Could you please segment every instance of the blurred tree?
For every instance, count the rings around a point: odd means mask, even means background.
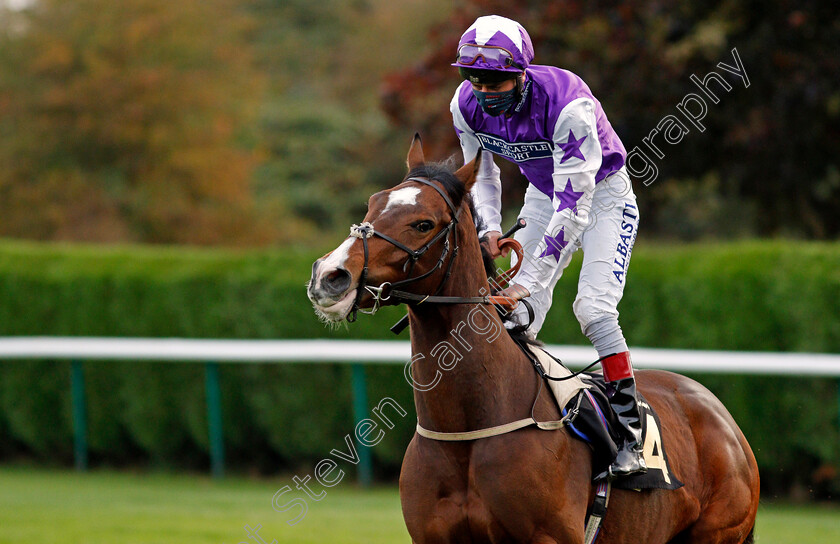
[[[253,200],[250,183],[258,159],[249,123],[256,111],[261,90],[260,74],[254,69],[249,41],[253,25],[235,0],[39,0],[20,12],[0,8],[0,168],[0,235],[44,239],[68,239],[103,241],[126,240],[169,243],[260,242],[271,238],[274,233]]]
[[[377,91],[384,73],[409,64],[426,50],[421,44],[426,28],[433,22],[445,19],[451,7],[445,0],[407,0],[397,3],[387,0],[324,0],[316,3],[305,0],[250,0],[251,11],[258,22],[256,45],[259,64],[268,77],[269,92],[260,112],[259,130],[266,157],[255,175],[255,187],[261,199],[286,212],[283,227],[286,240],[324,242],[326,232],[346,234],[348,225],[363,219],[369,194],[399,182],[405,170],[403,158],[413,131],[389,125],[378,104]]]
[[[671,203],[663,194],[649,199],[643,192],[661,190],[664,185],[696,185],[670,192],[678,198],[707,192],[709,185],[702,179],[717,179],[718,201],[736,209],[743,206],[751,210],[735,226],[730,218],[719,231],[706,213],[689,229],[696,238],[698,226],[714,229],[706,234],[796,235],[823,238],[840,236],[840,161],[836,152],[840,145],[840,56],[840,10],[826,0],[756,2],[739,0],[702,1],[674,4],[655,1],[634,2],[569,0],[562,2],[503,2],[496,0],[466,0],[456,14],[427,34],[434,50],[414,64],[387,76],[382,106],[397,126],[421,127],[436,157],[458,148],[447,105],[459,80],[451,64],[460,34],[480,15],[495,13],[513,18],[526,26],[534,42],[537,63],[561,66],[581,75],[599,98],[629,151],[642,144],[642,140],[687,94],[701,92],[688,78],[692,73],[702,78],[712,70],[725,74],[716,63],[735,64],[730,50],[736,47],[751,84],[747,89],[736,76],[727,76],[733,91],[722,93],[720,104],[708,104],[704,135],[694,130],[677,146],[664,145],[665,158],[658,160],[659,178],[652,186],[638,189],[647,218],[657,218]],[[658,234],[674,235],[663,217]],[[506,199],[512,206],[522,199],[509,190]],[[519,175],[515,167],[501,165],[508,175]]]
[[[444,0],[353,0],[221,0],[199,1],[127,0],[116,3],[103,0],[41,0],[16,11],[0,7],[0,141],[0,236],[52,239],[224,244],[305,243],[323,240],[326,232],[342,231],[363,216],[368,195],[401,179],[404,150],[414,130],[392,127],[378,105],[377,89],[385,72],[404,66],[426,49],[419,45],[429,24],[445,20],[452,6]]]
[[[709,107],[703,135],[694,129],[680,145],[664,146],[657,182],[639,189],[648,231],[679,238],[786,234],[829,238],[840,234],[840,165],[837,160],[840,62],[831,52],[840,46],[840,13],[825,1],[753,3],[736,0],[702,1],[665,7],[661,2],[500,2],[496,0],[407,0],[397,3],[386,0],[186,0],[174,3],[157,0],[40,0],[19,11],[0,10],[0,235],[41,239],[122,240],[205,243],[312,242],[361,218],[368,194],[396,182],[403,173],[402,158],[412,133],[420,131],[430,157],[442,158],[458,150],[447,106],[459,78],[450,65],[459,34],[480,14],[499,13],[522,21],[534,38],[538,63],[559,65],[581,74],[599,97],[628,149],[633,149],[689,92],[698,92],[688,75],[704,76],[721,61],[732,64],[731,48],[737,47],[752,85],[747,89],[732,75],[733,90]],[[520,203],[524,183],[511,183],[504,193],[508,204]],[[501,160],[506,180],[519,175],[516,167]]]

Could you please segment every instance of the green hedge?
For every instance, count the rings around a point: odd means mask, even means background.
[[[304,289],[312,260],[323,252],[310,250],[233,251],[143,247],[64,246],[6,242],[0,245],[0,335],[60,335],[228,338],[393,338],[387,328],[402,315],[402,309],[390,308],[373,317],[364,316],[348,327],[329,331],[314,317]],[[840,353],[840,245],[794,242],[746,242],[722,245],[638,246],[634,252],[627,290],[621,306],[622,325],[631,345],[696,349],[780,350]],[[226,449],[232,465],[245,469],[308,471],[352,430],[349,367],[338,365],[223,364],[222,387]],[[202,365],[146,363],[90,362],[84,365],[87,383],[91,455],[96,464],[147,464],[204,469],[208,461]],[[831,470],[840,467],[837,382],[831,379],[701,375],[695,376],[723,399],[755,448],[767,490],[778,493],[797,485],[812,488],[816,494],[836,493],[840,485]],[[0,459],[29,454],[45,462],[70,463],[72,458],[68,363],[36,361],[0,363]],[[402,367],[367,366],[371,403],[389,395],[411,412],[373,451],[380,476],[394,476],[413,426],[412,393],[402,377]],[[571,310],[579,264],[579,255],[557,287],[554,306],[540,337],[548,343],[586,344]]]

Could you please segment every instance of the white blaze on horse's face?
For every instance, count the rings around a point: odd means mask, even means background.
[[[324,259],[321,264],[322,270],[327,270],[331,271],[337,269],[343,268],[349,254],[349,250],[356,239],[351,237],[347,239]],[[320,277],[318,279],[320,283]]]
[[[395,190],[389,193],[387,205],[381,213],[384,213],[397,206],[415,205],[417,197],[422,190],[418,187],[406,187],[404,188]]]
[[[325,322],[336,323],[345,319],[353,309],[357,297],[362,266],[362,242],[353,234],[333,251],[314,264],[307,292],[317,315]],[[380,221],[377,226],[394,236],[408,238],[409,247],[419,246],[428,235],[411,227],[411,223],[419,217],[414,211],[423,192],[423,187],[409,186],[379,192],[371,197],[364,222]],[[377,252],[371,248],[370,258],[371,268],[366,283],[375,286],[389,280],[389,272],[405,274],[406,255],[398,252],[395,257],[386,255],[385,262],[377,262]],[[370,303],[370,297],[362,304]],[[360,246],[354,246],[354,242],[359,242]]]
[[[352,285],[352,277],[345,267],[349,254],[350,249],[357,238],[350,237],[324,259],[317,261],[314,267],[307,291],[308,296],[313,305],[317,315],[326,322],[337,322],[343,320],[349,313],[356,298],[356,286]]]

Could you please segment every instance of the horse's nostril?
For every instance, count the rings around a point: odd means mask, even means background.
[[[338,268],[323,277],[321,283],[323,289],[333,295],[344,293],[350,285],[351,279],[350,273],[344,269]]]

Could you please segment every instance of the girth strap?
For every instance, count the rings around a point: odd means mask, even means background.
[[[587,520],[585,530],[584,539],[584,544],[593,544],[599,533],[602,521],[606,513],[612,484],[610,480],[599,482],[596,490],[596,494],[590,515]]]
[[[550,431],[557,430],[574,421],[578,414],[583,395],[578,394],[574,408],[566,413],[561,419],[543,422],[537,421],[533,416],[505,424],[478,430],[462,432],[439,432],[426,429],[417,422],[416,431],[419,435],[430,439],[442,441],[467,441],[481,439],[506,434],[533,425],[542,430]],[[534,401],[534,407],[539,399],[539,390]],[[542,381],[540,381],[540,392],[542,387]]]
[[[442,432],[432,431],[424,428],[418,423],[415,431],[421,436],[430,439],[441,441],[468,441],[481,439],[500,435],[512,432],[533,425],[537,426],[539,429],[548,431],[561,429],[572,417],[571,413],[559,420],[540,422],[532,418],[526,418],[505,424],[488,428],[473,431],[463,432]]]

